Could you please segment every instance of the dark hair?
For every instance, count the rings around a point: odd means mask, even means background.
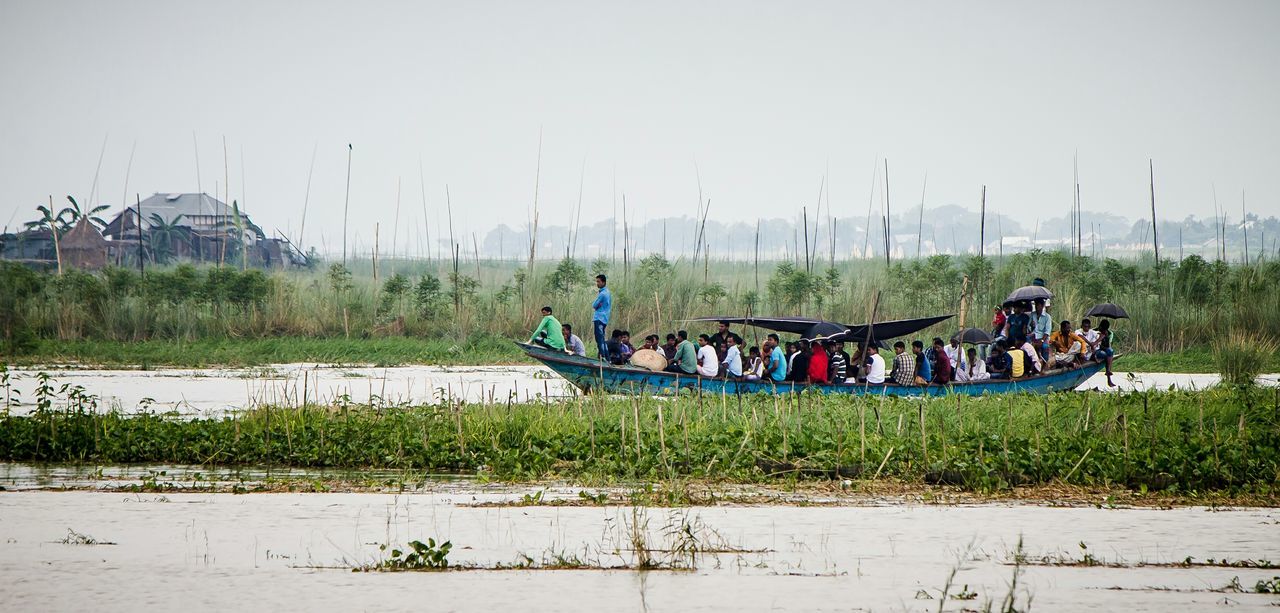
[[[572,328],[571,324],[567,323],[562,323],[562,327],[566,330],[572,332]]]
[[[1091,319],[1090,319],[1086,317],[1081,320],[1081,324],[1084,325],[1092,325]]]
[[[719,320],[718,323],[723,325],[728,326],[730,325],[730,322],[726,320]]]
[[[874,344],[869,344],[867,347],[867,351],[876,351],[878,354],[878,346],[873,343]]]
[[[894,348],[900,348],[905,349],[905,345],[902,341],[898,341],[894,343]],[[869,346],[874,347],[874,344]]]
[[[612,332],[611,334],[611,338],[614,339],[621,337],[623,335],[623,331],[615,328]]]
[[[804,339],[802,338],[797,342],[797,346],[808,346],[810,342],[808,339]]]
[[[709,335],[705,334],[700,334],[698,337],[699,341],[700,340],[706,341],[709,345],[710,339]]]
[[[599,274],[594,278],[596,279],[607,283],[607,278],[605,274]]]
[[[1104,330],[1109,331],[1110,327],[1110,320],[1102,319],[1099,325],[1099,331]]]
[[[923,345],[922,341],[918,340],[914,340],[911,345],[915,348],[918,348],[923,349]]]
[[[971,346],[967,348],[966,353],[967,354],[976,354],[977,350],[975,347]]]
[[[646,341],[650,340],[657,341],[659,340],[659,336],[656,334],[651,334],[645,337]]]
[[[677,336],[676,335],[672,333],[668,333],[665,338],[667,340],[673,340],[677,338]]]
[[[548,305],[549,306],[543,306],[541,310],[546,313],[550,314],[554,311],[552,311],[552,307]]]
[[[749,348],[749,354],[759,354],[761,349],[757,346],[754,345]]]
[[[1007,350],[1009,345],[1007,340],[1001,339],[995,343],[995,348],[1002,350]]]
[[[737,343],[737,339],[734,335],[730,335],[725,339],[727,343],[733,343],[735,346]]]
[[[780,340],[777,334],[775,333],[771,333],[767,335],[767,338],[777,342]]]
[[[629,330],[622,330],[621,332],[621,336],[630,337],[630,333]]]
[[[932,342],[933,342],[933,345],[938,346],[944,345],[944,343],[940,337],[935,337]]]
[[[793,348],[797,346],[797,342],[789,341],[785,343],[785,347],[789,348]]]
[[[1063,326],[1070,327],[1070,321],[1068,320],[1062,320],[1059,325]]]
[[[683,330],[678,330],[677,333],[678,338],[683,339],[681,340],[686,340],[688,339],[688,335],[687,331]]]

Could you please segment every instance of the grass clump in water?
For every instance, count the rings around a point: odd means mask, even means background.
[[[1264,373],[1269,361],[1280,351],[1280,341],[1263,334],[1255,332],[1236,331],[1221,338],[1214,346],[1214,360],[1225,384],[1240,386],[1253,385],[1258,375]]]

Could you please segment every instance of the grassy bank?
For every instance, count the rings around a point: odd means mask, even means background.
[[[476,337],[461,341],[437,338],[379,337],[363,339],[285,337],[264,338],[175,340],[156,339],[132,342],[120,342],[89,340],[62,341],[42,340],[32,352],[13,361],[15,365],[77,364],[113,367],[176,367],[255,366],[284,363],[369,364],[388,366],[411,364],[464,365],[532,363],[509,340],[493,337]]]
[[[363,339],[292,337],[178,340],[155,339],[133,342],[86,340],[59,341],[43,340],[29,353],[10,362],[18,366],[74,364],[121,368],[164,367],[256,366],[285,363],[404,365],[479,365],[538,364],[527,357],[508,339],[489,336],[477,336],[461,342],[438,338],[376,337]],[[1154,353],[1127,353],[1116,364],[1117,372],[1216,373],[1219,369],[1209,348],[1190,348],[1182,351]],[[1269,373],[1280,372],[1280,356],[1272,355],[1260,371]]]
[[[1078,486],[1121,487],[1195,496],[1206,492],[1276,498],[1280,481],[1280,390],[1218,388],[1205,392],[1160,392],[1125,394],[1071,394],[918,400],[815,396],[683,397],[673,400],[593,397],[547,404],[394,407],[312,406],[299,409],[265,408],[226,418],[185,420],[163,415],[100,415],[87,410],[39,411],[31,416],[0,416],[0,461],[241,465],[473,472],[504,480],[529,481],[553,478],[599,484],[630,480],[698,479],[726,483],[763,483],[781,478],[880,480],[955,485],[972,491],[998,491],[1017,485],[1069,484]]]

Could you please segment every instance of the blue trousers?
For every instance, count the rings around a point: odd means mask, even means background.
[[[599,359],[609,361],[609,351],[605,336],[606,323],[598,321],[593,321],[593,328],[595,340],[598,348]]]

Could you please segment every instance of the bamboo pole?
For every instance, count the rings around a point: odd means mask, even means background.
[[[986,186],[983,184],[982,189],[980,211],[980,230],[979,253],[979,258],[984,257],[985,245],[985,228],[986,206]]]
[[[1153,161],[1149,158],[1149,169],[1151,196],[1152,226],[1152,234],[1155,262],[1159,271],[1158,266],[1160,262],[1159,247],[1157,231],[1157,224],[1155,200],[1154,181]]]
[[[349,210],[349,198],[351,169],[353,153],[353,146],[349,142],[348,147],[349,151],[345,192],[344,199],[343,230],[343,252],[342,263],[345,268],[347,261],[347,241]]]
[[[920,205],[920,211],[918,219],[917,238],[917,259],[921,258],[922,236],[922,230],[925,196],[927,185],[927,170],[926,170],[922,186],[922,191]]]

